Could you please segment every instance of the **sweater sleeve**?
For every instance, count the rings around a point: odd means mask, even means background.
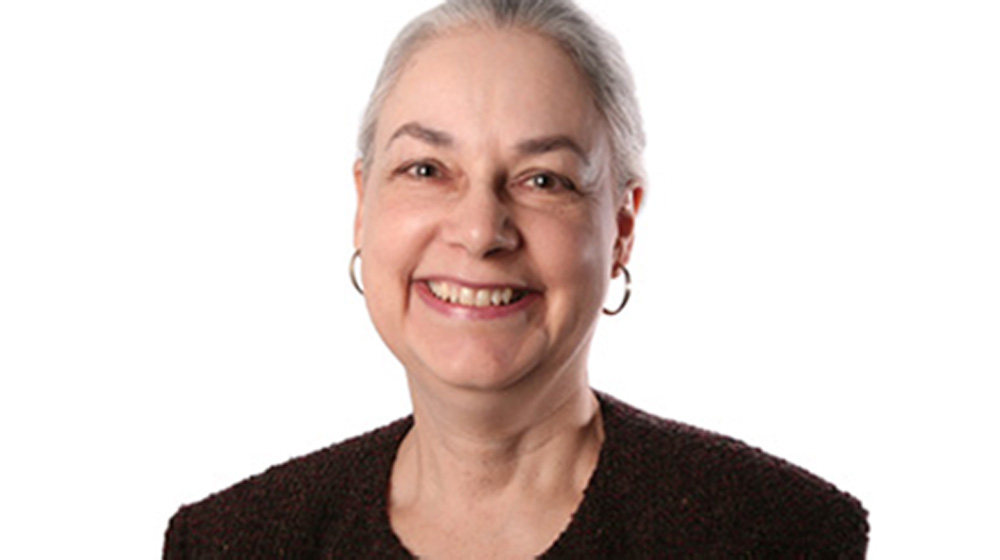
[[[188,532],[183,508],[171,518],[166,532],[163,551],[163,560],[184,560],[189,557],[187,540]]]

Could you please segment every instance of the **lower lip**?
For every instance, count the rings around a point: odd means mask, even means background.
[[[430,307],[446,315],[457,318],[475,320],[487,320],[504,318],[521,312],[539,300],[541,296],[536,292],[529,292],[516,302],[505,306],[496,306],[474,307],[455,304],[438,299],[430,290],[425,282],[417,282],[414,287],[423,301]]]

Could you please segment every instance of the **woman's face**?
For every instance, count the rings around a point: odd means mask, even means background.
[[[359,200],[354,243],[362,249],[362,276],[367,304],[377,330],[408,371],[412,382],[480,390],[500,390],[522,383],[561,375],[584,376],[587,350],[615,263],[627,260],[638,195],[615,188],[607,133],[582,76],[567,56],[548,40],[526,32],[460,30],[425,45],[410,59],[379,115],[370,170],[355,169]]]

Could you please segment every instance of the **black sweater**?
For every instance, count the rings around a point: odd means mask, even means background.
[[[565,530],[543,558],[864,558],[867,542],[866,513],[857,500],[803,470],[732,439],[646,414],[600,393],[605,438],[596,469],[586,489],[584,499]],[[387,512],[387,492],[392,465],[399,443],[412,425],[411,416],[369,433],[275,467],[193,505],[184,506],[170,521],[164,551],[165,559],[330,558],[412,558],[391,529]]]

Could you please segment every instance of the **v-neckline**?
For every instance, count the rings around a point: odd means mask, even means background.
[[[604,440],[599,451],[597,463],[583,492],[583,497],[567,524],[552,543],[538,558],[545,558],[557,553],[565,542],[573,540],[576,535],[585,533],[586,519],[593,517],[587,514],[600,499],[598,496],[606,486],[607,472],[609,468],[609,448],[613,446],[617,429],[617,421],[605,395],[594,390],[599,403],[604,435]],[[377,501],[370,510],[378,517],[370,521],[378,527],[380,539],[391,544],[393,554],[403,557],[420,558],[407,548],[392,527],[388,507],[391,482],[392,468],[402,441],[412,428],[414,423],[412,415],[405,419],[397,433],[393,434],[392,451],[384,456],[383,464],[379,465],[380,475],[377,480],[381,483],[382,490],[373,494],[377,496]]]

